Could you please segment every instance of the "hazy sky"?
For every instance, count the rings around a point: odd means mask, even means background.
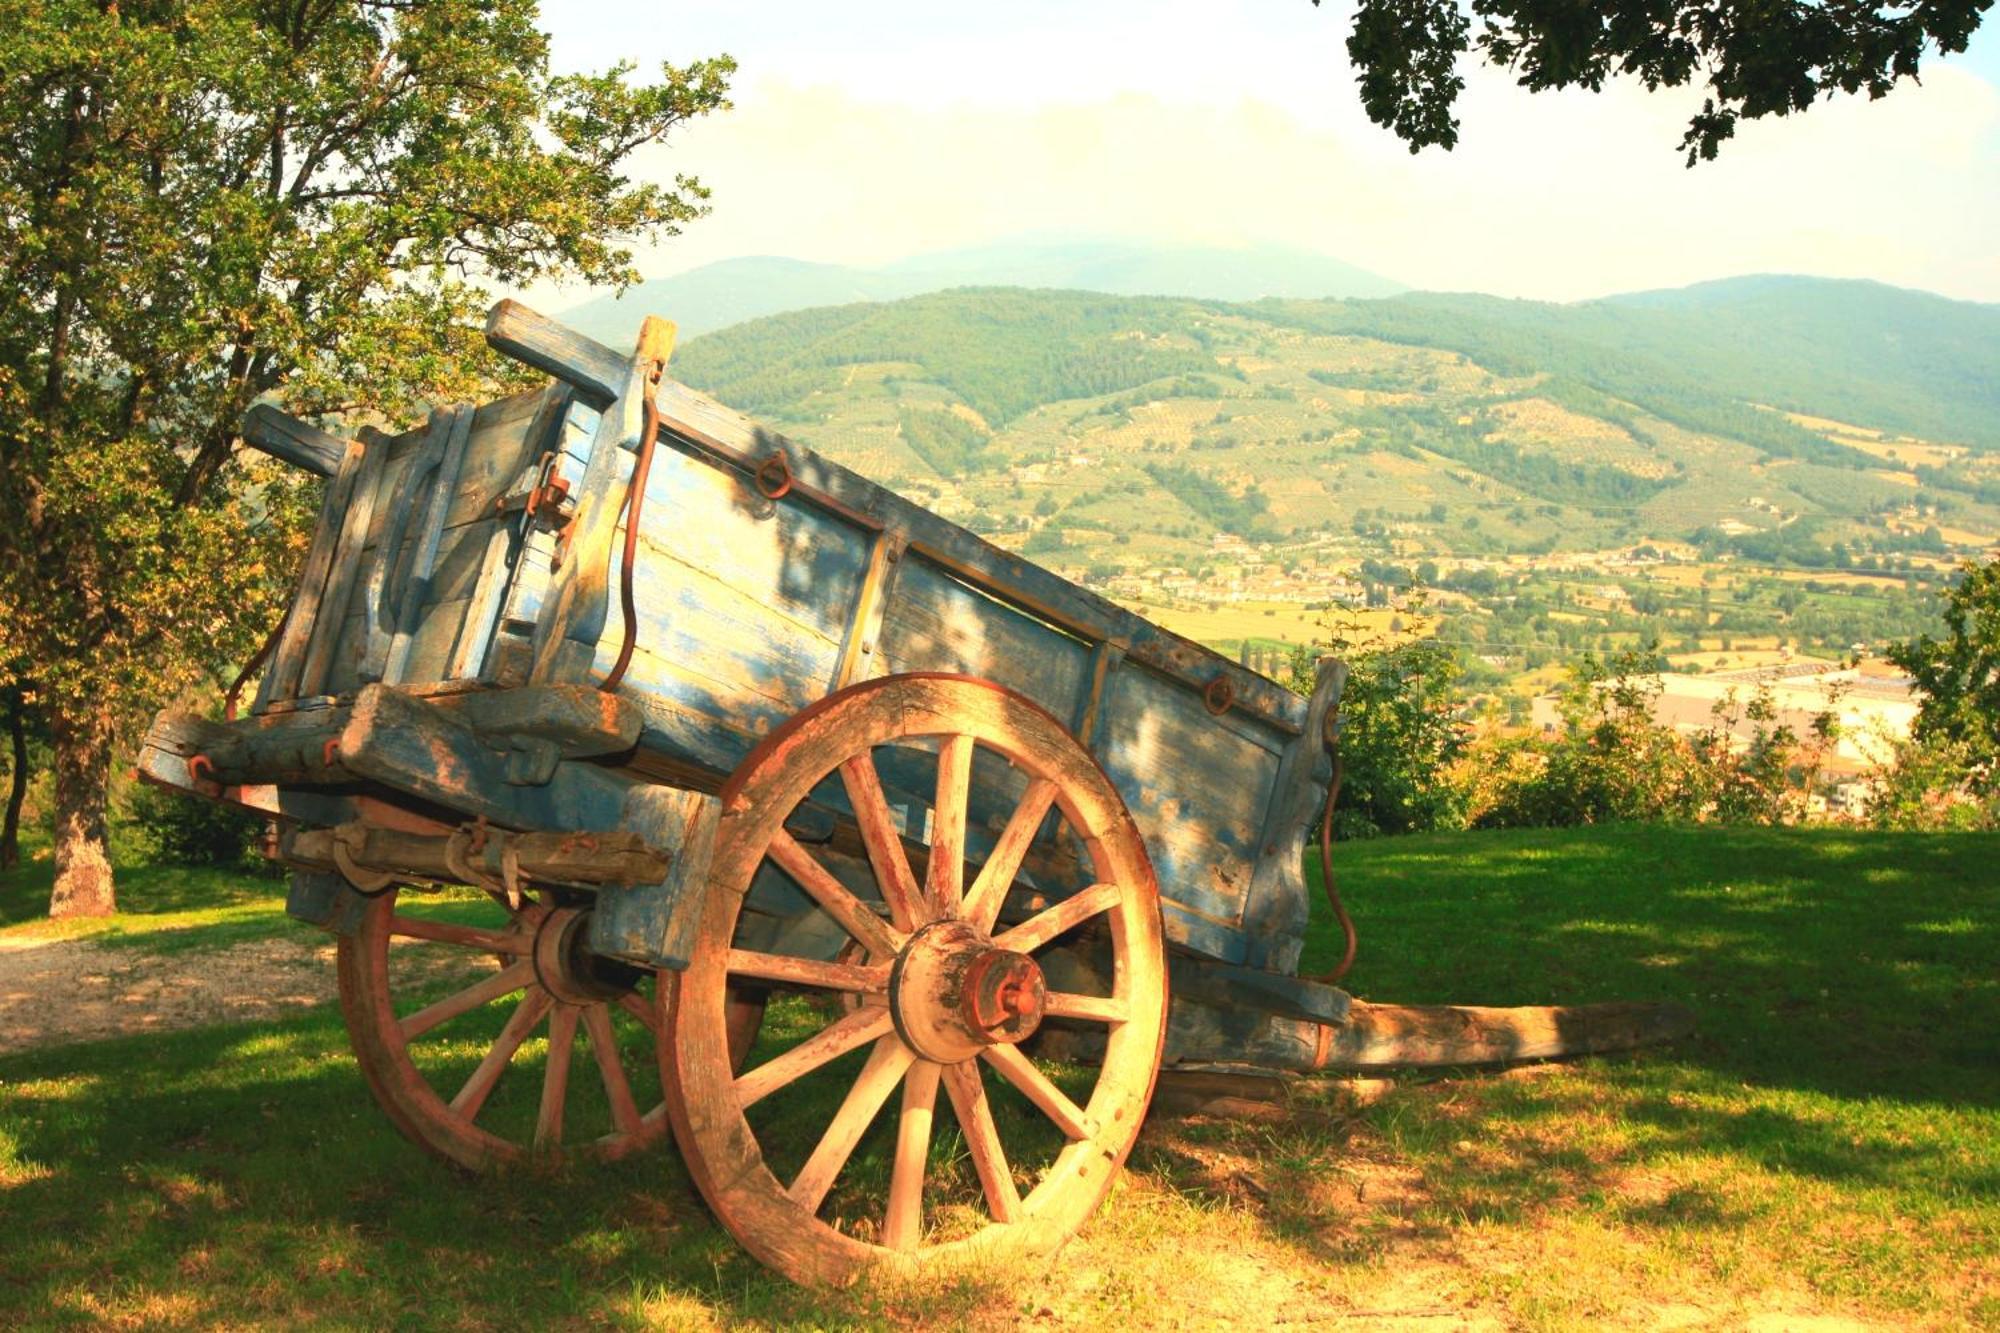
[[[1563,300],[1763,270],[1864,277],[2000,302],[2000,18],[1990,19],[1968,53],[1880,102],[1841,98],[1800,117],[1744,125],[1717,162],[1686,171],[1676,145],[1698,91],[1527,95],[1501,74],[1469,69],[1459,148],[1413,155],[1362,116],[1343,51],[1347,12],[1341,1],[1025,0],[975,6],[946,0],[653,0],[650,4],[553,0],[543,8],[560,66],[589,67],[626,57],[647,64],[728,52],[740,62],[732,109],[640,158],[641,173],[694,172],[714,190],[714,213],[640,260],[645,274],[659,277],[725,257],[764,254],[863,264],[1036,232],[1241,245],[1267,241],[1316,250],[1415,286]]]

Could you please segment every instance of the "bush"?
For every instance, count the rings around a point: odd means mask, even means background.
[[[1892,762],[1877,775],[1870,792],[1867,818],[1877,828],[1919,831],[1967,831],[2000,829],[2000,771],[1975,759],[1971,743],[1935,735],[1927,738],[1901,741],[1895,747]]]
[[[1344,838],[1464,827],[1469,792],[1457,769],[1467,741],[1453,687],[1461,670],[1454,649],[1432,639],[1420,638],[1385,648],[1356,639],[1348,629],[1336,625],[1327,648],[1296,650],[1291,668],[1295,688],[1307,693],[1313,682],[1312,661],[1317,652],[1328,652],[1346,661],[1350,673],[1340,700],[1339,748],[1343,777],[1336,817],[1336,833]]]
[[[238,867],[252,862],[264,825],[264,819],[221,803],[193,797],[145,782],[136,783],[127,798],[127,816],[142,851],[157,862],[193,866]]]
[[[1481,827],[1541,827],[1686,817],[1699,815],[1706,793],[1695,752],[1671,729],[1654,722],[1653,707],[1661,688],[1652,652],[1621,653],[1603,661],[1586,654],[1559,698],[1563,730],[1549,742],[1520,742],[1481,756],[1501,769],[1474,821]]]

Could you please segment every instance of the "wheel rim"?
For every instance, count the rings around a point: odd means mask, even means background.
[[[1137,1135],[1157,1071],[1166,1018],[1165,973],[1157,891],[1140,836],[1103,772],[1055,719],[1019,695],[968,677],[916,675],[866,682],[814,705],[768,737],[725,785],[714,865],[692,966],[678,977],[661,1058],[670,1116],[691,1171],[718,1216],[757,1257],[800,1282],[841,1283],[873,1265],[924,1265],[1051,1252],[1093,1213]],[[735,947],[743,897],[768,858],[857,942],[831,963]],[[726,1064],[726,988],[750,976],[847,998],[809,1032],[735,1075]],[[853,814],[882,905],[879,910],[848,890],[783,827],[791,814],[822,781],[838,781]],[[1082,845],[1089,886],[1050,904],[1029,900],[1026,919],[997,927],[1026,849],[1052,813]],[[936,773],[921,880],[912,869],[883,793],[878,752],[930,737]],[[1046,1019],[1102,1033],[1102,1057],[1087,1096],[1070,1094],[1080,1074],[1040,1060],[1021,1045]],[[1110,980],[1097,995],[1054,988],[1041,969],[1052,943],[1080,929],[1110,949]],[[963,857],[976,755],[991,779],[1001,758],[1014,775],[986,828],[996,840],[975,873]],[[955,1120],[965,1160],[940,1166],[937,1128]],[[848,1169],[875,1122],[868,1170]],[[804,1107],[765,1110],[790,1095]],[[844,1173],[858,1177],[829,1202]],[[901,1093],[893,1123],[881,1112]],[[822,1099],[846,1085],[835,1109]]]
[[[649,1147],[666,1131],[665,1109],[653,1083],[665,988],[652,970],[593,968],[576,948],[584,912],[547,894],[511,906],[494,895],[487,903],[453,902],[444,914],[393,888],[370,902],[357,931],[338,943],[341,1000],[354,1049],[373,1092],[398,1127],[422,1146],[465,1167],[481,1168],[533,1155],[555,1157],[578,1152],[611,1159]]]

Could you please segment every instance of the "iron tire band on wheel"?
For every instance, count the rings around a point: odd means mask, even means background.
[[[691,1173],[720,1221],[760,1260],[798,1282],[839,1285],[878,1265],[897,1267],[1014,1262],[1053,1254],[1094,1212],[1137,1138],[1158,1072],[1166,1021],[1166,977],[1157,885],[1138,830],[1103,771],[1055,718],[1021,695],[975,677],[916,673],[864,682],[812,705],[779,727],[746,758],[725,786],[713,865],[690,969],[674,978],[667,1033],[659,1044],[669,1117]],[[918,737],[941,737],[940,752],[963,743],[965,772],[973,745],[998,753],[1027,776],[1054,787],[1054,805],[1085,844],[1097,883],[1071,900],[1105,904],[1094,913],[1108,924],[1116,978],[1113,996],[1092,999],[1118,1016],[1107,1020],[1102,1064],[1080,1120],[1038,1181],[1008,1207],[1016,1186],[980,1177],[990,1212],[1013,1215],[954,1241],[923,1245],[921,1215],[912,1234],[905,1210],[901,1247],[872,1244],[820,1221],[814,1206],[795,1201],[769,1167],[741,1102],[726,1050],[726,998],[735,930],[744,897],[791,813],[813,788],[854,760],[879,746]],[[900,1084],[907,1108],[926,1080],[935,1116],[941,1081],[956,1116],[963,1097],[991,1130],[981,1081],[985,1058],[952,1067],[919,1060],[898,1034],[899,1025],[878,1038],[850,1100],[869,1082],[882,1108]],[[926,910],[975,880],[968,868],[954,887],[918,886]],[[995,1046],[1016,1071],[1029,1061],[1014,1045]],[[1058,902],[1015,931],[1055,918]],[[918,1209],[923,1192],[922,1141],[917,1144]],[[1012,1082],[1018,1078],[996,1058],[990,1062]],[[988,1160],[966,1133],[976,1164]],[[901,1172],[889,1184],[892,1214]],[[898,1157],[905,1136],[898,1112]],[[861,1021],[851,1008],[839,1022]]]

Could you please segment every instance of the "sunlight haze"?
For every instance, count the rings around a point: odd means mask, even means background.
[[[920,4],[576,4],[549,10],[558,65],[583,69],[626,57],[644,65],[727,52],[740,61],[734,108],[639,156],[641,173],[694,173],[714,190],[714,214],[638,258],[648,278],[748,254],[865,265],[1028,234],[1235,245],[1275,243],[1320,252],[1413,286],[1565,301],[1753,271],[1870,278],[1971,300],[2000,301],[2000,99],[1991,34],[1979,32],[1967,57],[1928,66],[1925,82],[1876,103],[1842,97],[1803,116],[1744,124],[1718,161],[1687,171],[1675,146],[1699,93],[1616,83],[1604,93],[1527,93],[1486,67],[1468,68],[1459,148],[1414,155],[1363,116],[1343,50],[1347,18],[1339,5],[1165,3],[1078,6],[1038,2],[973,10]]]

